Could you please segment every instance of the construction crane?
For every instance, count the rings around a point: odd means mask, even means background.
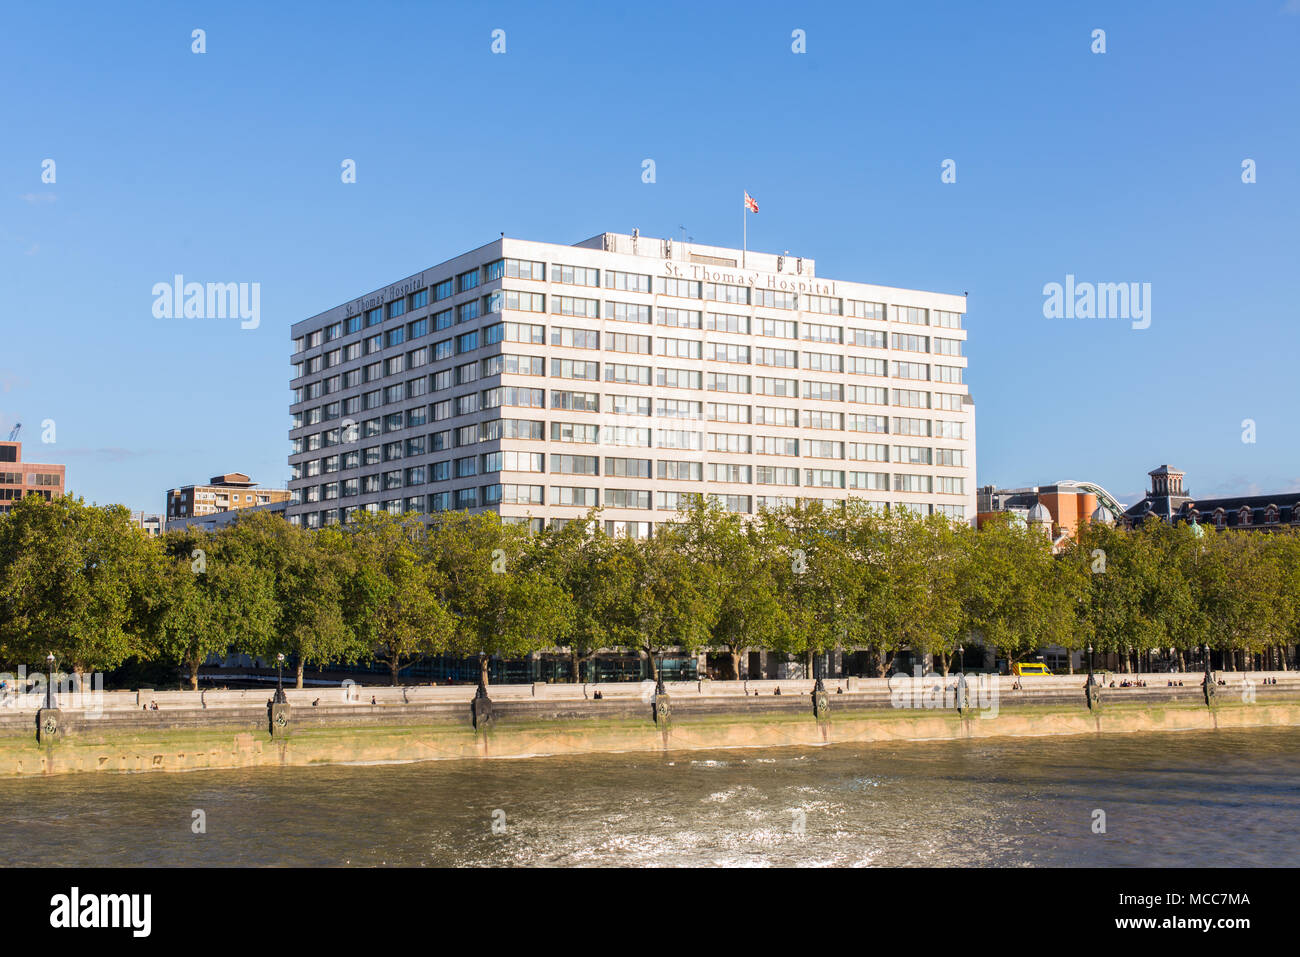
[[[8,441],[12,442],[16,441],[22,427],[22,423],[18,422],[10,432],[9,435]]]

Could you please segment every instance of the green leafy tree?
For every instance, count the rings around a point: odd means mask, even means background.
[[[343,544],[350,557],[343,593],[344,618],[358,641],[371,650],[372,658],[388,666],[393,687],[399,684],[402,670],[421,658],[448,651],[456,622],[439,597],[444,587],[440,570],[424,558],[417,542],[424,537],[424,527],[419,517],[411,514],[400,518],[382,512],[360,514],[344,535]]]
[[[65,496],[49,501],[31,495],[17,504],[0,522],[0,640],[9,659],[41,667],[48,652],[77,675],[114,668],[145,649],[144,636],[154,613],[159,547],[130,525],[128,510],[121,506],[87,506],[82,499]]]

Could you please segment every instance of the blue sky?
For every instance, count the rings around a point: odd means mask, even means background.
[[[750,248],[814,257],[823,276],[969,295],[969,383],[977,403],[978,481],[1006,486],[1087,478],[1131,501],[1151,468],[1166,461],[1184,468],[1193,495],[1300,490],[1300,419],[1295,415],[1300,184],[1300,0],[1229,3],[581,4],[72,4],[8,5],[0,38],[0,289],[0,438],[20,419],[28,460],[66,463],[70,488],[90,501],[161,511],[165,489],[236,469],[277,487],[287,480],[289,324],[491,240],[498,235],[571,243],[606,230],[678,237],[680,224],[699,242],[738,245],[742,188],[762,204],[749,226]],[[191,280],[261,283],[261,326],[244,331],[235,320],[155,319],[151,287],[179,273]],[[1151,282],[1151,327],[1135,331],[1125,319],[1044,319],[1044,283]],[[357,183],[340,183],[340,162],[357,161]],[[506,30],[506,54],[491,54],[491,31]],[[807,53],[791,53],[792,30],[806,30]],[[193,29],[205,29],[207,53],[191,53]],[[642,159],[655,159],[657,182],[641,182]],[[1093,29],[1106,30],[1106,53],[1091,53]],[[56,183],[41,182],[43,159],[56,160]],[[1257,183],[1240,181],[1245,158],[1256,161]],[[957,182],[941,183],[943,160],[955,160]],[[40,443],[44,419],[55,420],[55,443]],[[1256,421],[1257,442],[1241,442],[1245,418]]]

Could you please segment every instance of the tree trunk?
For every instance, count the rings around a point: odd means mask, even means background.
[[[949,656],[946,652],[940,651],[938,653],[942,676],[946,678],[949,673]]]
[[[190,686],[192,691],[198,691],[198,673],[200,665],[198,662],[190,662]]]
[[[1183,650],[1180,647],[1177,651],[1177,670],[1180,674],[1186,672],[1186,662]]]
[[[485,655],[480,658],[480,681],[485,688],[489,683],[489,657]]]
[[[729,650],[730,670],[729,680],[740,680],[740,657],[741,651],[737,648],[733,648]]]
[[[391,677],[391,683],[393,687],[397,687],[399,683],[400,661],[398,656],[394,655],[390,663]]]
[[[581,675],[581,661],[576,651],[571,651],[570,655],[571,665],[571,678],[574,683],[580,683]]]
[[[301,658],[297,664],[296,675],[296,687],[298,690],[302,690],[304,686],[304,681],[305,661]]]
[[[805,661],[806,671],[805,678],[810,679],[813,677],[814,652],[810,649],[805,651]]]
[[[1068,673],[1070,675],[1075,675],[1072,653],[1072,649],[1066,648],[1066,654]]]

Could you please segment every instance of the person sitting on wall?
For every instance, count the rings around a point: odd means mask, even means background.
[[[598,689],[594,691],[593,698],[595,700],[602,700],[603,698],[602,692]]]
[[[777,686],[774,691],[774,695],[778,695],[777,696],[781,695],[781,690],[779,686]]]

